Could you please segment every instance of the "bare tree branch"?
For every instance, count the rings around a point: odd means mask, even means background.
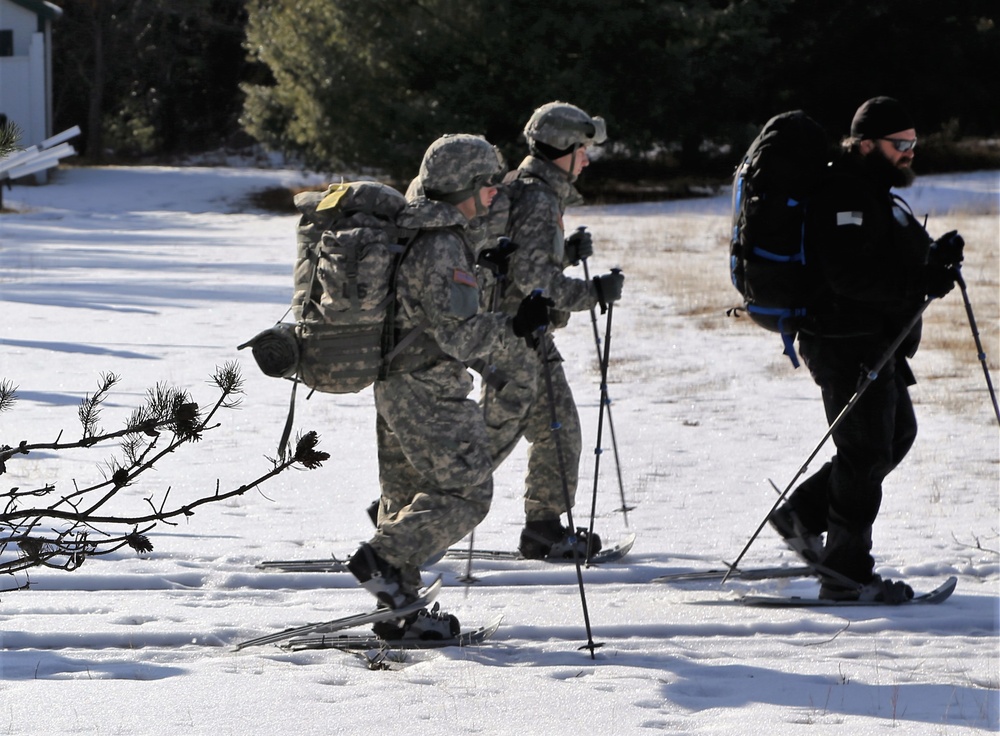
[[[89,557],[106,555],[126,547],[144,555],[154,548],[148,535],[159,523],[174,525],[179,517],[191,517],[199,507],[245,494],[292,467],[317,468],[330,456],[316,449],[319,435],[311,431],[299,436],[294,453],[269,461],[272,466],[249,481],[227,491],[220,490],[220,482],[191,499],[171,500],[171,488],[148,494],[141,501],[145,510],[101,512],[123,489],[134,485],[164,457],[196,443],[221,424],[215,419],[220,411],[240,407],[244,383],[236,363],[218,367],[210,382],[219,395],[205,414],[187,392],[161,384],[149,390],[142,405],[135,409],[121,430],[103,431],[99,424],[103,402],[121,378],[111,373],[102,375],[96,393],[83,399],[77,413],[82,428],[79,439],[62,441],[62,430],[54,442],[32,443],[22,439],[15,447],[0,445],[0,476],[7,471],[6,462],[36,450],[62,451],[81,448],[90,449],[117,442],[120,456],[107,459],[97,468],[103,480],[81,487],[74,479],[72,492],[60,494],[55,483],[27,489],[16,487],[0,493],[0,574],[10,575],[36,568],[75,570]],[[0,412],[12,408],[16,401],[16,386],[0,379]],[[28,587],[26,582],[7,589],[11,591]]]

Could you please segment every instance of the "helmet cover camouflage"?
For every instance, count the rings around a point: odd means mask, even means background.
[[[448,134],[436,140],[426,151],[421,164],[419,176],[425,194],[428,198],[455,204],[473,195],[478,189],[496,184],[506,169],[503,158],[499,151],[483,137],[466,134]]]
[[[526,124],[523,133],[529,143],[542,143],[553,149],[561,151],[574,148],[579,145],[602,144],[607,138],[605,120],[600,116],[592,117],[577,106],[564,102],[557,101],[548,103],[536,109]]]

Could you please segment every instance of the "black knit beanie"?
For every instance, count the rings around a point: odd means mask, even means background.
[[[854,116],[851,126],[851,136],[855,138],[872,140],[915,127],[913,120],[896,99],[884,96],[880,96],[868,100],[859,107]]]

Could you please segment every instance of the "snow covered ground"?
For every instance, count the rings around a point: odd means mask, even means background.
[[[1000,594],[1000,443],[981,368],[958,291],[928,310],[928,333],[963,346],[957,352],[925,346],[913,362],[920,435],[908,459],[889,479],[874,539],[878,571],[924,590],[957,575],[958,591],[942,606],[781,611],[746,607],[737,601],[744,592],[815,595],[813,581],[651,584],[658,574],[715,567],[738,554],[775,500],[768,478],[784,488],[825,431],[818,393],[804,369],[792,371],[774,336],[724,314],[736,301],[726,270],[727,198],[573,209],[566,226],[589,225],[597,244],[594,273],[619,264],[627,274],[625,296],[614,312],[609,389],[629,515],[625,525],[606,422],[598,485],[596,529],[608,542],[636,532],[635,550],[621,563],[583,571],[596,657],[590,654],[574,570],[537,563],[476,563],[477,584],[461,586],[464,561],[443,561],[427,572],[445,575],[441,603],[471,628],[503,613],[504,624],[487,646],[405,654],[390,670],[370,671],[364,658],[335,651],[289,652],[273,646],[233,652],[236,641],[289,626],[370,608],[371,598],[345,574],[287,574],[254,569],[260,559],[346,556],[372,532],[364,508],[378,495],[371,391],[343,397],[299,395],[295,427],[316,430],[332,458],[318,470],[288,473],[238,499],[204,507],[180,525],[153,532],[154,553],[93,559],[75,573],[33,571],[30,590],[5,593],[0,601],[0,734],[638,734],[657,731],[691,734],[963,734],[1000,729],[998,622]],[[182,499],[236,486],[268,469],[287,412],[288,384],[264,377],[237,344],[282,317],[290,296],[295,218],[247,210],[244,195],[263,186],[318,182],[295,171],[153,167],[62,170],[48,187],[17,186],[4,197],[19,213],[0,215],[0,376],[19,387],[20,402],[0,416],[0,443],[40,442],[77,431],[76,406],[108,370],[123,376],[101,419],[114,429],[157,381],[184,387],[204,404],[215,398],[207,380],[217,365],[239,358],[247,380],[245,404],[201,443],[180,452],[126,497],[136,505],[152,493]],[[964,271],[997,382],[1000,174],[988,173],[923,178],[906,196],[935,236],[957,226],[969,241]],[[559,336],[586,430],[577,523],[587,521],[593,489],[599,390],[592,327],[583,312]],[[478,547],[514,548],[522,521],[523,449],[497,472],[494,508],[474,536]],[[34,454],[9,461],[3,488],[99,479],[102,454]],[[767,528],[743,560],[746,566],[795,562]]]

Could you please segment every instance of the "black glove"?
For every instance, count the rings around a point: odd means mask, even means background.
[[[582,259],[586,259],[593,255],[593,240],[591,234],[585,228],[581,227],[565,240],[565,255],[568,262],[572,265],[577,265]]]
[[[526,339],[530,347],[535,347],[537,342],[534,334],[538,329],[549,325],[549,308],[554,306],[554,301],[542,295],[540,291],[536,291],[522,300],[515,315],[512,320],[512,328],[515,335]]]
[[[950,266],[963,262],[964,239],[958,232],[953,230],[940,237],[931,244],[928,259],[928,264],[936,266]]]
[[[498,237],[496,246],[481,251],[478,258],[478,263],[480,267],[490,270],[495,275],[501,275],[506,276],[509,268],[509,261],[512,254],[518,249],[518,245],[506,237]]]
[[[931,298],[941,298],[953,289],[956,282],[958,273],[954,268],[946,266],[929,264],[925,269],[926,291],[927,296]]]
[[[601,307],[602,313],[606,312],[608,305],[621,299],[624,277],[623,273],[619,269],[614,269],[609,273],[594,277],[593,280]]]

